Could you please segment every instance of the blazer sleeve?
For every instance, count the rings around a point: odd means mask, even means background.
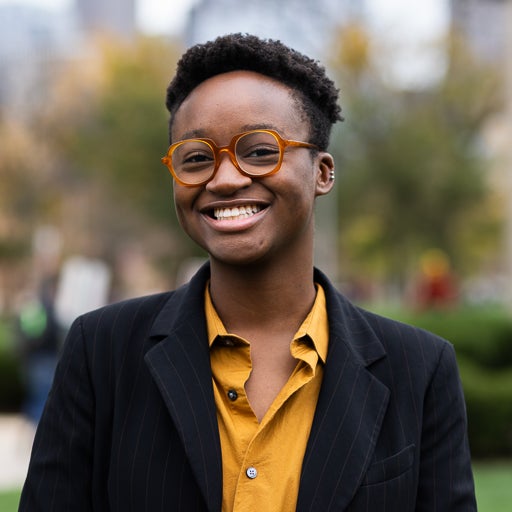
[[[55,375],[53,384],[41,419],[36,434],[27,476],[22,492],[19,510],[34,512],[59,510],[68,512],[89,511],[93,509],[91,495],[94,422],[94,396],[88,369],[81,320],[77,319],[70,330]]]
[[[465,403],[454,351],[452,346],[446,343],[440,355],[438,364],[426,393],[424,405],[420,464],[416,511],[434,512],[439,511],[461,512],[476,511],[476,505],[469,447],[467,435],[467,425]]]

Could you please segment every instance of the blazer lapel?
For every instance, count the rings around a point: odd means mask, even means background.
[[[194,278],[189,285],[178,290],[164,307],[155,321],[151,335],[158,343],[148,351],[145,357],[146,362],[178,431],[197,481],[209,510],[220,511],[222,501],[222,468],[220,444],[211,377],[210,360],[203,306],[203,293],[209,271],[206,265]]]
[[[361,482],[371,460],[389,399],[389,390],[367,370],[366,366],[385,356],[384,348],[359,313],[335,291],[323,275],[318,272],[315,278],[326,290],[330,327],[329,352],[325,368],[323,382],[303,463],[297,511],[315,511],[344,510],[350,502]]]

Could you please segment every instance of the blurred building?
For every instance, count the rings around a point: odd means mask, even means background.
[[[15,113],[16,117],[22,116],[38,106],[59,66],[69,60],[81,60],[88,52],[88,37],[97,33],[110,34],[125,40],[132,40],[136,34],[135,21],[135,0],[74,0],[68,9],[54,10],[28,5],[0,5],[0,94],[0,109],[7,113]]]
[[[204,42],[222,34],[237,32],[255,34],[261,37],[277,39],[298,50],[316,58],[323,56],[336,28],[363,15],[365,1],[355,2],[348,0],[318,0],[314,2],[307,0],[260,0],[256,2],[244,2],[242,7],[240,0],[199,0],[191,11],[185,31],[185,37],[187,45]]]
[[[0,108],[7,113],[13,113],[18,118],[28,114],[40,101],[46,90],[46,86],[51,79],[59,62],[75,57],[82,44],[82,40],[73,17],[70,12],[55,12],[36,7],[17,5],[0,6],[0,77]]]
[[[510,0],[450,0],[452,26],[466,37],[476,54],[490,62],[503,63],[506,58],[506,48],[507,28],[510,22],[507,18],[507,11]]]
[[[124,39],[129,40],[133,38],[136,32],[135,19],[135,0],[75,0],[76,12],[80,23],[83,29],[87,32],[104,32],[113,34]]]

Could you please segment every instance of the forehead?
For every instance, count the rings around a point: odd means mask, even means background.
[[[249,71],[234,71],[214,76],[206,80],[193,89],[177,110],[172,123],[172,139],[176,140],[192,136],[207,136],[213,126],[219,133],[224,126],[231,137],[237,130],[242,131],[247,127],[264,127],[287,131],[295,127],[295,133],[302,132],[301,125],[307,130],[306,124],[301,113],[301,106],[293,89],[278,81],[264,75]]]

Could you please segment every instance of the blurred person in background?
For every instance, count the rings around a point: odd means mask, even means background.
[[[38,431],[20,506],[21,511],[322,511],[476,511],[464,400],[452,345],[434,335],[376,315],[352,305],[313,264],[315,198],[331,192],[335,178],[334,160],[327,150],[332,125],[341,119],[337,89],[318,63],[276,41],[236,33],[190,48],[183,56],[167,92],[171,146],[163,160],[174,177],[174,201],[180,223],[188,235],[209,253],[209,260],[188,283],[175,291],[117,303],[79,317],[71,328]]]
[[[432,249],[425,252],[421,258],[420,273],[416,283],[415,284],[414,297],[418,309],[422,310],[435,309],[443,310],[448,309],[458,304],[459,292],[456,279],[451,267],[449,258],[444,252],[438,249]]]
[[[47,278],[42,284],[38,293],[32,298],[23,303],[18,318],[18,336],[19,340],[18,349],[21,358],[26,394],[22,412],[35,426],[39,422],[52,382],[57,362],[60,344],[61,332],[55,314],[54,304],[55,290],[55,279]]]

